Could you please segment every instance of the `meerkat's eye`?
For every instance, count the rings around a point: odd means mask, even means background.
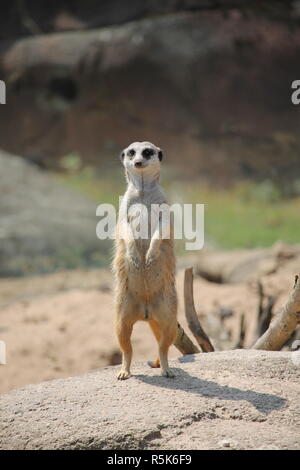
[[[128,151],[128,155],[130,156],[134,156],[135,154],[136,153],[134,149],[132,149]]]
[[[148,159],[154,154],[154,150],[150,148],[147,148],[143,150],[142,154],[144,158]]]

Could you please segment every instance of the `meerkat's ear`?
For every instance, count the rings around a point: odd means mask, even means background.
[[[158,152],[158,157],[161,162],[163,158],[163,151],[160,149]]]
[[[123,163],[124,157],[125,157],[125,153],[124,150],[120,153],[119,157],[121,162]]]

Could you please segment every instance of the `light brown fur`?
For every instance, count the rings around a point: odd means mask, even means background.
[[[123,223],[130,225],[131,221],[126,217],[126,220],[119,218],[116,235],[115,254],[113,265],[116,279],[115,303],[116,307],[116,332],[123,356],[122,367],[118,375],[118,379],[126,379],[130,377],[130,367],[132,356],[131,335],[133,326],[136,321],[142,320],[148,322],[157,340],[159,349],[159,359],[152,363],[152,367],[161,367],[162,376],[171,377],[175,376],[168,366],[168,350],[175,340],[177,333],[177,299],[175,285],[175,259],[173,243],[172,226],[170,228],[170,238],[158,239],[154,236],[144,239],[125,238],[120,237],[120,229]],[[152,144],[146,142],[130,144],[124,152],[123,162],[125,167],[128,181],[128,186],[123,202],[128,207],[136,203],[142,203],[150,210],[151,204],[161,204],[167,202],[164,194],[158,182],[160,163],[157,155],[160,150]],[[141,155],[142,149],[148,146],[155,152],[152,159],[146,161]],[[142,160],[146,167],[136,172],[133,166],[137,160]],[[126,155],[133,147],[136,153],[134,157],[130,158]]]

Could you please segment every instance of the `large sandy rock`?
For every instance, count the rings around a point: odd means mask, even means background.
[[[237,350],[189,356],[171,362],[177,374],[174,380],[159,377],[159,371],[150,369],[144,364],[134,364],[132,371],[134,375],[129,381],[121,382],[116,380],[117,367],[108,367],[80,376],[46,382],[36,385],[30,385],[1,396],[0,404],[1,416],[0,449],[125,449],[148,448],[185,449],[216,449],[223,448],[246,449],[300,449],[300,431],[299,384],[300,370],[298,353]]]

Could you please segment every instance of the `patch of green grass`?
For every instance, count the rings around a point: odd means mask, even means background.
[[[300,243],[300,196],[289,199],[284,198],[279,189],[270,181],[266,181],[259,184],[251,183],[241,183],[229,190],[219,190],[195,181],[188,181],[180,180],[177,173],[164,171],[162,177],[162,184],[172,203],[200,203],[205,204],[205,242],[224,249],[263,247],[270,246],[279,239],[287,243]],[[118,207],[119,196],[124,193],[126,184],[122,170],[96,170],[90,167],[58,175],[58,177],[63,183],[85,195],[97,203],[111,203]],[[176,243],[178,250],[182,252],[182,243]]]
[[[84,195],[93,201],[97,202],[98,204],[105,203],[118,204],[119,200],[119,195],[121,195],[125,192],[126,184],[124,176],[122,171],[118,172],[110,170],[103,170],[103,171],[88,166],[78,171],[72,171],[60,174],[57,174],[57,178],[66,185]]]
[[[200,188],[193,184],[186,190],[186,198],[188,202],[205,204],[205,238],[220,247],[229,249],[238,248],[266,247],[271,245],[279,239],[287,243],[300,243],[300,197],[289,199],[281,199],[276,192],[272,193],[270,199],[260,192],[260,185],[251,184],[247,187],[251,189],[250,196],[248,192],[245,198],[240,184],[229,191],[221,190],[214,190],[208,187]]]

